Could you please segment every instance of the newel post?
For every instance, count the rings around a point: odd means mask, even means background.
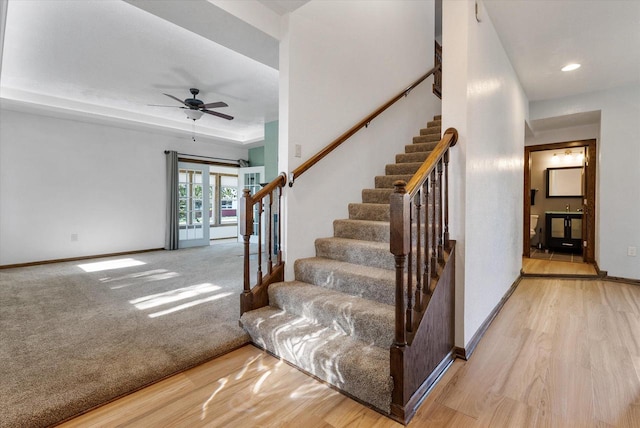
[[[395,260],[396,277],[395,328],[395,335],[394,346],[402,347],[406,345],[405,324],[405,276],[404,272],[407,255],[409,253],[410,239],[410,200],[409,196],[406,192],[406,181],[399,180],[394,183],[395,190],[390,199],[390,251],[394,254]]]
[[[240,233],[243,238],[244,244],[244,289],[241,298],[241,315],[245,312],[252,310],[250,275],[250,240],[253,230],[253,203],[251,194],[249,189],[245,188],[243,191],[243,195],[240,200],[239,213],[240,211]]]

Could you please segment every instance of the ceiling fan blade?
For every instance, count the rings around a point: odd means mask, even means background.
[[[213,111],[203,109],[199,111],[201,111],[205,113],[220,117],[229,120],[233,120],[234,118],[235,117],[231,116],[221,113]]]
[[[187,104],[182,100],[174,96],[169,94],[163,93],[164,95],[173,99],[177,101],[181,104],[186,105],[188,107],[190,106]]]
[[[216,103],[212,103],[204,104],[197,107],[205,109],[211,108],[215,108],[228,107],[228,106],[229,105],[224,102],[214,102]]]

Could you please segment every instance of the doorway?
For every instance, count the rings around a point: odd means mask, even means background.
[[[530,146],[525,146],[524,187],[523,255],[526,258],[550,255],[548,259],[553,260],[553,255],[558,254],[555,260],[595,263],[595,235],[596,139],[591,139]]]

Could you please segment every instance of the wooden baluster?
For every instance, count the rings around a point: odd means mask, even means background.
[[[407,258],[407,267],[406,271],[407,279],[407,291],[406,296],[407,300],[406,311],[406,328],[407,332],[413,332],[413,257],[413,244],[412,246],[413,237],[411,232],[414,218],[413,209],[413,201],[409,200],[409,219],[408,224],[409,234],[408,232],[409,248]]]
[[[277,248],[277,263],[279,266],[282,262],[282,250],[281,252],[282,244],[282,187],[278,187],[278,213],[277,211],[278,225]]]
[[[421,188],[424,195],[424,215],[425,219],[424,226],[424,239],[423,274],[423,294],[430,294],[430,251],[431,247],[430,242],[430,235],[431,212],[429,209],[430,194],[429,190],[430,186],[430,181],[428,177]]]
[[[439,160],[437,166],[438,179],[437,182],[438,196],[437,194],[438,206],[437,212],[438,216],[438,232],[437,236],[438,240],[438,262],[444,262],[443,241],[443,217],[442,213],[443,207],[442,179],[443,169],[443,164],[442,160]]]
[[[430,265],[431,278],[437,278],[437,233],[436,202],[436,173],[435,168],[431,174],[430,180],[431,192],[431,223],[429,228],[431,237],[430,236],[431,252],[431,267]]]
[[[415,302],[415,306],[418,311],[422,311],[422,238],[421,234],[422,224],[422,207],[423,189],[420,188],[416,196],[416,239],[416,279]],[[413,231],[410,232],[413,236]]]
[[[253,204],[251,195],[249,189],[245,188],[243,191],[243,195],[240,200],[240,204],[239,211],[241,216],[240,221],[240,233],[243,238],[244,246],[244,271],[243,275],[244,285],[243,294],[241,298],[241,314],[252,309],[250,308],[251,296],[250,263],[250,237],[252,233],[253,223]]]
[[[395,323],[395,331],[394,346],[400,348],[406,346],[405,319],[405,263],[407,255],[409,251],[410,240],[408,236],[410,232],[409,222],[410,214],[410,205],[409,196],[406,192],[406,182],[399,180],[394,183],[395,190],[390,199],[390,251],[394,254],[396,274]]]
[[[450,250],[449,220],[449,182],[448,177],[449,155],[449,150],[448,148],[444,155],[444,188],[445,186],[444,195],[444,246],[447,251]]]
[[[263,277],[262,268],[262,221],[264,209],[264,204],[263,200],[259,200],[257,204],[258,227],[257,236],[258,234],[257,245],[257,285],[261,285]]]
[[[273,269],[273,263],[272,259],[273,247],[273,239],[272,228],[273,216],[272,211],[273,203],[272,205],[273,191],[268,194],[269,200],[267,208],[267,215],[268,233],[267,242],[266,246],[268,254],[268,271],[271,276]]]

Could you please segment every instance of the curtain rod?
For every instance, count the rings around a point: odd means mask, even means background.
[[[178,155],[194,157],[199,158],[211,159],[216,160],[221,160],[233,162],[237,164],[240,164],[239,160],[233,159],[214,157],[198,155],[182,153],[177,152]],[[164,153],[167,154],[171,151],[165,149]]]

